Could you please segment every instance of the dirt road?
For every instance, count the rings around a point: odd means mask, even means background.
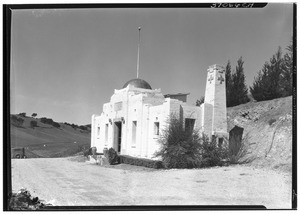
[[[41,199],[54,205],[95,205],[99,206],[106,205],[264,205],[268,208],[291,208],[291,175],[276,172],[268,170],[256,169],[244,166],[236,166],[212,168],[208,169],[176,170],[142,170],[115,168],[107,168],[86,162],[77,162],[71,161],[67,158],[43,159],[16,159],[12,160],[12,183],[13,191],[16,192],[22,187],[28,189],[33,196],[37,196]]]

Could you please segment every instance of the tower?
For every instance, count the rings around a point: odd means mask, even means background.
[[[205,99],[204,103],[202,107],[202,131],[210,137],[216,137],[219,145],[223,143],[224,139],[228,139],[227,124],[226,96],[225,70],[222,66],[216,65],[211,65],[207,71],[207,79],[206,84]]]

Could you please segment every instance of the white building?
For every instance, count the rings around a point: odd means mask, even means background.
[[[157,141],[162,130],[166,125],[167,120],[171,114],[177,115],[183,122],[186,128],[193,128],[208,135],[217,137],[219,144],[228,142],[226,107],[225,73],[223,68],[217,65],[209,66],[207,77],[205,96],[205,101],[201,106],[187,105],[186,100],[187,94],[169,94],[164,96],[159,89],[152,89],[150,85],[145,81],[141,79],[134,79],[127,82],[122,89],[116,89],[109,102],[103,105],[103,112],[99,115],[92,115],[91,147],[97,147],[97,151],[102,152],[104,148],[113,148],[121,154],[145,158],[152,158],[155,151],[160,148]]]

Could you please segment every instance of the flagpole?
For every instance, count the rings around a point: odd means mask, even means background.
[[[137,79],[139,76],[139,56],[140,52],[139,54],[140,50],[140,33],[141,27],[138,28],[139,32],[139,37],[138,46],[137,61]]]

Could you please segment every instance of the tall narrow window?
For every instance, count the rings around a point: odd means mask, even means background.
[[[154,122],[154,135],[159,135],[159,122]]]
[[[105,127],[105,143],[107,143],[108,139],[108,124],[106,124]]]
[[[100,127],[98,127],[97,130],[97,135],[100,136]]]
[[[132,145],[135,145],[136,143],[136,133],[137,125],[137,121],[132,121]]]

